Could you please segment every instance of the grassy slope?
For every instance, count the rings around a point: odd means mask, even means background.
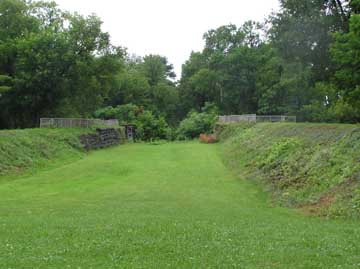
[[[239,179],[227,171],[218,155],[218,145],[204,145],[196,143],[174,143],[155,146],[138,144],[124,146],[93,152],[85,158],[65,166],[9,181],[0,179],[0,268],[296,268],[360,268],[360,227],[358,222],[328,220],[305,217],[285,208],[268,207],[265,194],[251,182]]]
[[[24,130],[12,130],[0,131],[0,175],[11,174],[18,174],[30,169],[34,169],[51,165],[53,163],[60,163],[64,161],[69,161],[73,159],[77,159],[83,155],[79,139],[79,135],[89,132],[88,130],[80,129],[26,129]]]
[[[360,218],[360,126],[356,125],[316,124],[257,124],[255,125],[234,125],[225,127],[219,126],[224,130],[220,136],[223,138],[223,156],[229,166],[238,173],[249,173],[246,177],[256,177],[267,183],[276,200],[285,205],[300,207],[307,212],[329,216],[342,216]]]

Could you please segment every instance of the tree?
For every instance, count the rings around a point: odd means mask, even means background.
[[[242,44],[244,38],[244,33],[238,30],[237,26],[233,24],[222,26],[214,30],[210,30],[204,34],[203,38],[205,42],[204,54],[207,56],[211,55],[217,52],[220,53],[226,53]]]
[[[156,115],[165,117],[169,124],[175,125],[179,119],[178,110],[179,97],[177,88],[172,80],[175,76],[172,64],[168,63],[167,58],[159,55],[150,55],[143,57],[129,57],[126,62],[124,71],[118,74],[117,84],[110,92],[109,97],[106,103],[113,106],[118,105],[122,105],[130,103],[142,106]]]
[[[132,104],[128,104],[124,105],[120,105],[115,107],[106,107],[95,111],[94,116],[98,118],[107,119],[118,119],[121,124],[132,124],[136,126],[136,138],[140,140],[150,141],[156,139],[164,139],[168,138],[170,130],[166,121],[162,116],[157,116],[152,112],[143,108],[143,107]]]
[[[183,66],[182,78],[180,82],[180,91],[185,112],[195,107],[198,111],[204,106],[206,102],[212,102],[216,104],[222,113],[242,113],[251,112],[255,113],[257,109],[256,92],[256,75],[259,65],[261,41],[258,26],[256,23],[250,21],[245,23],[242,27],[238,28],[234,25],[226,25],[213,30],[208,31],[204,36],[205,42],[205,46],[202,53],[192,53],[190,59]]]
[[[347,25],[345,21],[348,16],[347,10],[343,8],[344,4],[340,1],[308,0],[301,1],[291,0],[280,0],[282,10],[270,18],[272,26],[269,33],[272,44],[277,48],[281,56],[288,63],[300,62],[305,68],[311,67],[313,86],[316,81],[329,80],[334,71],[331,62],[329,51],[330,45],[332,41],[332,33],[339,31],[346,31]]]
[[[116,75],[122,67],[124,49],[111,46],[108,34],[101,31],[101,20],[95,16],[83,17],[76,14],[64,13],[52,2],[31,2],[2,0],[0,4],[0,41],[0,71],[1,77],[0,86],[2,91],[0,99],[2,127],[28,127],[37,125],[40,116],[88,116],[103,103],[109,90],[113,87]]]
[[[160,56],[156,55],[149,55],[144,57],[143,62],[141,66],[141,69],[144,75],[147,79],[150,86],[154,86],[156,85],[167,78],[167,72],[168,72],[166,64],[167,60],[164,58]]]
[[[342,100],[356,111],[353,120],[360,121],[360,57],[359,53],[360,49],[360,15],[355,13],[354,12],[350,19],[350,29],[348,33],[337,33],[335,36],[335,41],[331,48],[331,53],[337,68],[335,75],[335,82],[339,90],[339,96],[344,99]],[[353,5],[354,9],[357,10],[355,4],[354,2]]]

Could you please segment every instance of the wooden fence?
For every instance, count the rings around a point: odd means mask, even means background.
[[[40,128],[89,128],[89,127],[98,125],[100,126],[117,127],[120,125],[119,124],[118,120],[114,119],[109,120],[93,119],[70,118],[69,118],[41,118],[40,121]]]
[[[259,116],[255,114],[251,114],[247,115],[238,115],[220,116],[219,118],[219,122],[226,123],[247,122],[295,122],[297,121],[296,116],[292,116],[274,115]]]

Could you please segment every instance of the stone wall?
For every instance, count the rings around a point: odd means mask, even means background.
[[[122,142],[124,142],[119,129],[112,128],[108,128],[102,129],[98,128],[94,134],[90,134],[82,135],[80,138],[80,140],[85,149],[88,150],[103,148],[109,147],[120,144]]]

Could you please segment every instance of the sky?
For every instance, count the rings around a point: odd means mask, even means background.
[[[55,0],[62,9],[86,15],[94,13],[103,21],[103,31],[110,32],[112,44],[128,48],[128,53],[143,56],[150,54],[158,54],[167,57],[170,63],[172,63],[179,78],[182,64],[189,58],[191,51],[201,51],[204,44],[202,37],[206,31],[231,23],[241,26],[247,20],[261,21],[273,11],[279,8],[278,0],[100,0]]]

